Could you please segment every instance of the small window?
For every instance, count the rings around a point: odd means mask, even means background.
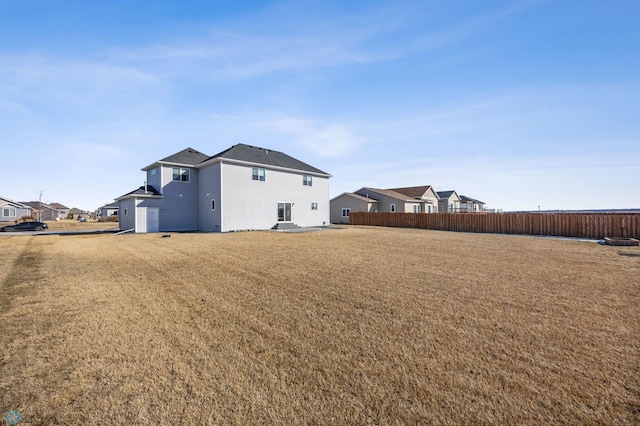
[[[173,173],[173,177],[172,180],[174,181],[189,182],[190,180],[190,171],[189,169],[181,168],[174,168],[172,169]]]
[[[390,212],[396,212],[396,204],[390,204]]]
[[[350,215],[350,213],[351,209],[349,208],[343,208],[342,211],[342,217],[349,217]]]
[[[152,176],[156,175],[157,171],[157,168],[155,168],[150,171],[150,175]]]
[[[419,205],[414,205],[413,208],[413,212],[416,213],[421,213],[421,206]],[[429,209],[431,208],[429,205]]]
[[[211,210],[214,211],[215,211],[215,199],[211,199]]]
[[[261,168],[252,168],[252,180],[259,181],[265,181],[266,179],[266,173],[265,169]]]
[[[124,215],[127,216],[128,214],[128,210],[126,207],[124,210]]]
[[[311,210],[318,210],[318,203],[316,202],[312,202],[311,205]]]
[[[303,175],[303,185],[306,186],[312,186],[312,176],[308,175]]]
[[[430,204],[428,207],[428,213],[432,213],[432,207]]]

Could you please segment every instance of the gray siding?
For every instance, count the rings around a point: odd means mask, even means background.
[[[164,197],[156,207],[160,207],[160,231],[192,231],[198,229],[198,173],[196,169],[190,168],[190,182],[172,181],[172,166],[162,166],[162,180],[165,186],[160,190]]]
[[[207,232],[217,232],[221,231],[221,219],[222,205],[223,201],[221,195],[221,163],[216,163],[198,170],[199,178],[199,230]],[[211,200],[215,200],[215,210],[211,210]]]
[[[135,228],[135,199],[131,198],[119,201],[119,227],[121,231]]]
[[[349,224],[349,217],[342,217],[342,209],[349,208],[353,212],[369,212],[377,210],[377,203],[368,202],[348,194],[343,194],[331,200],[330,216],[331,223],[338,224]]]

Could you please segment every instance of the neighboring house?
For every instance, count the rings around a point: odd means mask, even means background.
[[[365,187],[353,193],[345,193],[331,199],[331,223],[349,223],[348,217],[351,212],[391,212],[414,213],[434,213],[438,211],[438,195],[430,185],[424,186],[384,189]]]
[[[67,219],[68,216],[71,209],[59,203],[50,203],[49,205],[54,208],[58,210],[60,212],[59,217],[59,219]]]
[[[460,196],[461,200],[460,209],[463,212],[471,213],[484,212],[485,210],[485,203],[475,199],[462,195]]]
[[[4,198],[0,197],[0,222],[14,222],[22,217],[28,216],[32,216],[32,209],[30,206]]]
[[[460,204],[461,200],[456,191],[454,189],[449,191],[439,191],[437,192],[439,199],[438,207],[439,212],[449,212],[451,213],[460,212]]]
[[[22,202],[22,204],[29,206],[32,210],[32,216],[38,220],[43,221],[53,221],[57,219],[61,212],[50,205],[36,201],[31,201],[29,202]]]
[[[378,201],[374,199],[354,193],[344,193],[330,200],[330,217],[331,223],[342,224],[348,224],[351,211],[358,212],[375,212],[379,210]]]
[[[71,208],[68,213],[67,218],[71,217],[76,220],[82,218],[87,219],[92,218],[92,214],[86,211],[76,208]]]
[[[189,147],[142,169],[147,175],[143,186],[118,198],[120,229],[138,232],[189,231],[222,232],[245,230],[261,230],[289,226],[321,226],[329,223],[329,174],[278,151],[241,144],[237,144],[213,156],[206,155]]]
[[[429,184],[424,186],[420,186],[397,188],[388,189],[390,191],[394,191],[416,200],[422,201],[424,204],[422,210],[423,213],[438,213],[439,199],[437,192]]]
[[[101,218],[107,218],[111,216],[117,216],[118,214],[119,207],[118,202],[114,202],[103,206],[98,209],[97,215]]]

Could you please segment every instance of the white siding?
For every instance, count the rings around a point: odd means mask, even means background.
[[[227,231],[253,229],[269,229],[278,223],[277,209],[279,202],[285,202],[292,203],[292,222],[300,226],[320,226],[328,224],[330,219],[329,192],[329,178],[325,177],[313,176],[313,186],[303,186],[303,173],[280,171],[266,168],[266,181],[258,181],[252,180],[252,167],[234,164],[221,163],[221,173],[222,191],[220,204],[222,209],[221,226],[221,231]],[[311,210],[312,202],[318,203],[318,210]]]

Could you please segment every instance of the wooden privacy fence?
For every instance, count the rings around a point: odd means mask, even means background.
[[[606,213],[586,214],[578,213],[494,214],[460,213],[382,213],[350,212],[350,224],[356,225],[382,226],[465,232],[557,236],[593,239],[601,239],[606,237],[640,238],[640,214],[634,213]]]

